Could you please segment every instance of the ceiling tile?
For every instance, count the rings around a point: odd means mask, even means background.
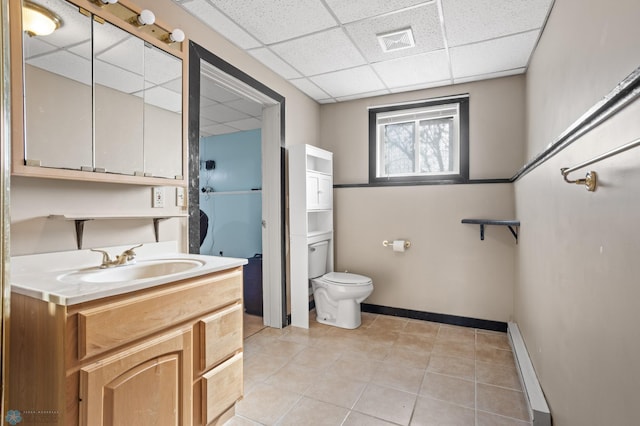
[[[265,1],[239,0],[211,0],[214,5],[259,40],[266,44],[276,43],[332,27],[338,24],[320,0],[287,0]]]
[[[144,64],[144,41],[135,37],[129,37],[112,45],[108,48],[95,53],[95,57],[100,60],[106,62],[123,69],[139,75],[144,75],[145,71]]]
[[[255,117],[262,117],[262,105],[256,102],[251,101],[246,99],[239,99],[231,102],[226,102],[225,105],[237,110],[243,112],[248,115]]]
[[[359,67],[311,77],[312,81],[331,96],[336,98],[376,91],[386,89],[384,85],[369,66]]]
[[[388,88],[396,88],[406,86],[422,84],[444,80],[451,78],[450,74],[448,56],[444,50],[427,53],[374,64],[372,66]]]
[[[363,93],[354,95],[337,97],[337,101],[340,102],[347,101],[364,98],[376,96],[380,96],[389,94],[391,92],[387,89],[382,89],[384,90],[379,90],[371,92]]]
[[[92,81],[92,66],[91,61],[62,50],[38,57],[28,61],[29,64],[82,83],[91,87]]]
[[[440,87],[453,84],[451,78],[446,80],[438,81],[429,83],[413,85],[395,88],[390,88],[390,92],[395,93],[407,92],[412,91],[420,90],[437,87]]]
[[[183,85],[182,78],[180,77],[163,84],[161,85],[164,87],[174,92],[178,93],[182,93]]]
[[[144,48],[144,70],[145,80],[158,84],[162,84],[178,78],[182,75],[182,61],[175,57],[156,48]]]
[[[241,98],[237,95],[232,93],[218,85],[217,83],[210,79],[204,78],[201,74],[201,81],[200,88],[201,96],[223,103]]]
[[[287,63],[280,58],[269,49],[267,48],[260,48],[249,51],[250,54],[275,72],[287,79],[297,78],[301,77],[300,73],[293,68]]]
[[[289,81],[309,96],[314,99],[322,99],[329,98],[329,95],[323,91],[317,86],[306,78],[296,79]]]
[[[201,109],[201,114],[208,118],[217,122],[223,122],[234,121],[249,118],[247,115],[238,111],[221,104],[215,104]]]
[[[254,117],[236,121],[227,122],[223,123],[228,126],[233,127],[239,130],[251,130],[261,128],[262,124],[261,120]]]
[[[459,84],[474,81],[490,79],[504,77],[515,75],[522,74],[526,72],[526,68],[518,68],[505,71],[498,72],[486,74],[476,75],[469,77],[458,78],[454,80],[454,84]]]
[[[194,16],[209,26],[235,44],[244,49],[254,48],[261,45],[257,40],[222,13],[204,0],[194,0],[185,4],[181,5]]]
[[[410,10],[350,24],[345,27],[348,33],[369,62],[377,62],[440,49],[444,48],[444,42],[437,7],[434,3]],[[416,46],[412,48],[389,52],[383,52],[376,35],[408,28],[412,28]]]
[[[415,0],[351,0],[347,1],[343,0],[325,0],[328,5],[339,19],[341,23],[347,23],[371,17],[409,7],[423,3],[435,3],[435,1]]]
[[[238,132],[238,129],[228,126],[221,124],[211,126],[207,126],[200,129],[201,135],[207,134],[207,136],[225,134],[234,133]]]
[[[450,47],[471,43],[540,28],[543,24],[552,0],[442,0],[443,13],[446,26],[447,39]]]
[[[271,46],[278,55],[306,76],[320,74],[365,64],[365,60],[341,28],[330,30]]]
[[[58,50],[58,47],[47,43],[43,40],[35,37],[29,37],[25,39],[23,44],[24,58],[25,60],[29,60],[33,57],[56,50]]]
[[[94,61],[94,66],[93,70],[95,83],[118,90],[125,93],[132,93],[140,91],[144,89],[144,80],[143,76],[135,74],[105,62],[99,61]]]
[[[178,113],[182,110],[182,99],[181,95],[159,86],[144,91],[144,99],[145,103],[153,105],[166,110]]]
[[[529,58],[538,36],[538,31],[533,31],[526,33],[492,40],[480,43],[451,48],[450,54],[454,78],[459,78],[521,68],[526,66]]]

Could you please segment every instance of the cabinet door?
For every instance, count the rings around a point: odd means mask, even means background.
[[[332,180],[331,176],[313,173],[309,173],[307,176],[307,209],[311,210],[316,209],[332,209]]]
[[[191,422],[192,365],[191,330],[178,330],[126,350],[81,369],[80,374],[80,425],[147,425],[151,426],[166,425],[187,425]]]

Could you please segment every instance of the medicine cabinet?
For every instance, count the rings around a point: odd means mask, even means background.
[[[61,25],[49,35],[31,35],[23,31],[21,2],[11,2],[12,71],[13,97],[13,175],[156,185],[185,185],[186,155],[186,128],[183,95],[183,42],[169,42],[167,26],[157,23],[140,27],[131,21],[142,11],[129,0],[121,0],[117,3],[98,6],[103,2],[86,0],[32,0],[24,3],[47,9],[61,21]]]

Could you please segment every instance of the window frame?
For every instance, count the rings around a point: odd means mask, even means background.
[[[430,99],[414,102],[369,108],[369,184],[382,185],[409,185],[432,184],[460,184],[469,182],[469,94]],[[450,104],[458,104],[459,138],[459,173],[441,173],[429,175],[389,176],[375,176],[378,162],[378,145],[377,141],[378,113],[397,112]]]

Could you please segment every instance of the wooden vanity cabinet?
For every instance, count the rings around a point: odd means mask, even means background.
[[[232,415],[235,402],[242,397],[242,267],[227,270],[152,288],[69,306],[63,306],[14,293],[11,300],[11,347],[9,375],[9,409],[21,411],[24,425],[43,423],[63,425],[195,425],[220,424]]]

